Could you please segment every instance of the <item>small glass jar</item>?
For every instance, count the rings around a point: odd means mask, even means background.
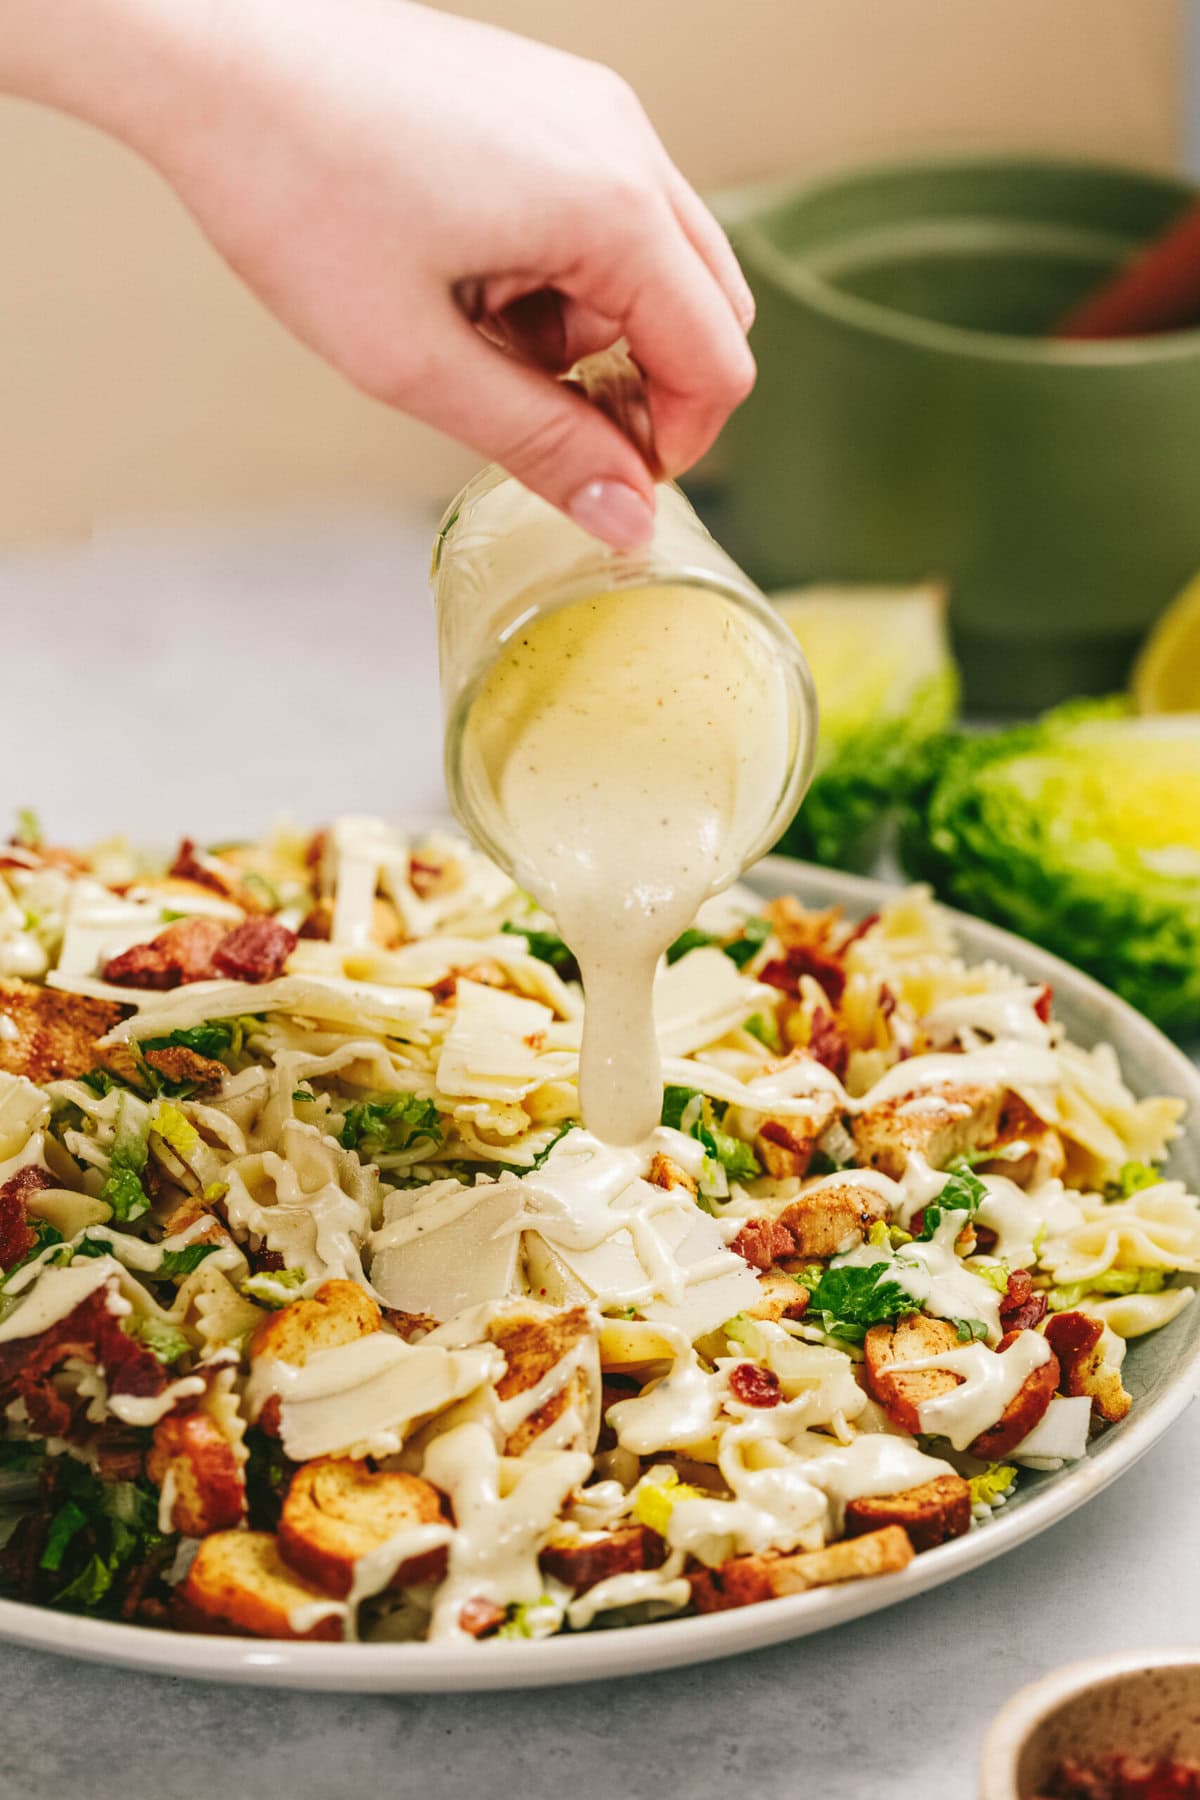
[[[770,848],[792,819],[810,780],[816,741],[817,703],[811,676],[795,636],[768,601],[711,536],[678,486],[664,483],[658,486],[655,531],[649,546],[630,553],[607,548],[500,468],[492,465],[472,479],[448,507],[436,536],[431,573],[437,616],[440,672],[445,716],[445,776],[453,810],[472,838],[505,870],[514,874],[514,844],[463,755],[467,723],[475,697],[512,638],[550,611],[625,589],[695,589],[723,597],[764,643],[785,690],[788,747],[778,770],[764,772],[776,790],[757,811],[759,822],[744,847],[743,868]]]

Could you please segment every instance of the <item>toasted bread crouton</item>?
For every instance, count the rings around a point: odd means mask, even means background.
[[[898,1180],[903,1177],[909,1155],[920,1154],[935,1168],[943,1168],[954,1157],[994,1141],[1005,1096],[1004,1090],[964,1084],[923,1090],[879,1102],[853,1117],[851,1128],[862,1162]]]
[[[889,1202],[868,1186],[849,1182],[833,1186],[821,1187],[801,1195],[784,1209],[777,1222],[792,1233],[797,1256],[807,1259],[824,1259],[849,1250],[862,1243],[873,1223],[890,1218],[891,1210]]]
[[[222,1626],[255,1636],[330,1641],[343,1638],[342,1618],[336,1612],[309,1620],[304,1609],[319,1607],[323,1602],[337,1608],[330,1595],[292,1571],[282,1560],[275,1537],[269,1532],[226,1530],[204,1537],[179,1592],[186,1610]]]
[[[278,1527],[278,1549],[291,1568],[331,1593],[345,1597],[353,1585],[356,1561],[413,1527],[443,1523],[438,1492],[430,1483],[411,1473],[375,1471],[349,1458],[326,1457],[304,1464],[296,1471],[283,1504]],[[442,1579],[445,1572],[447,1552],[443,1544],[406,1559],[397,1568],[388,1585],[398,1587]]]
[[[333,1348],[370,1334],[381,1328],[382,1317],[378,1304],[355,1283],[344,1279],[325,1282],[310,1299],[296,1301],[266,1318],[250,1338],[249,1357],[277,1361],[303,1367],[314,1352]],[[256,1422],[270,1435],[278,1435],[280,1410],[279,1396],[271,1395]]]
[[[823,1586],[895,1572],[907,1566],[915,1552],[907,1534],[899,1525],[894,1525],[814,1551],[781,1556],[759,1554],[736,1558],[715,1569],[690,1574],[693,1606],[700,1613],[726,1610]]]
[[[0,1037],[0,1071],[24,1076],[36,1083],[78,1076],[91,1070],[100,1059],[97,1041],[120,1022],[129,1009],[113,1003],[13,979],[0,980],[0,1017],[8,1023]]]
[[[960,1347],[956,1329],[945,1320],[930,1318],[918,1313],[869,1327],[864,1342],[864,1365],[867,1388],[896,1426],[916,1436],[920,1431],[918,1412],[921,1404],[954,1390],[961,1378],[951,1369],[896,1369],[894,1365],[920,1361]]]
[[[570,1408],[574,1407],[589,1434],[597,1421],[587,1372],[578,1362],[566,1363],[577,1344],[594,1333],[594,1322],[584,1307],[543,1317],[524,1309],[504,1314],[490,1322],[487,1335],[505,1354],[506,1371],[495,1387],[500,1403],[519,1401],[519,1397],[536,1390],[560,1365],[564,1365],[561,1385],[547,1395],[540,1406],[513,1426],[504,1446],[504,1454],[517,1457]]]
[[[668,1156],[656,1152],[652,1159],[647,1179],[654,1185],[667,1190],[684,1189],[694,1197],[698,1194],[698,1181],[689,1174]]]
[[[749,1318],[778,1322],[784,1318],[797,1319],[803,1316],[809,1304],[809,1292],[795,1277],[780,1270],[768,1270],[759,1276],[759,1299],[755,1306],[746,1309]]]
[[[1004,1175],[1022,1187],[1035,1188],[1062,1175],[1066,1164],[1066,1153],[1060,1133],[1044,1121],[1018,1096],[1010,1092],[1006,1093],[997,1128],[995,1150],[1000,1151],[1020,1143],[1028,1146],[1021,1157],[1001,1156],[977,1165],[982,1172]]]
[[[612,1576],[660,1567],[666,1556],[666,1544],[658,1534],[639,1524],[631,1523],[606,1532],[590,1534],[576,1539],[551,1540],[540,1552],[539,1561],[543,1572],[579,1593]]]
[[[916,1314],[869,1328],[864,1343],[866,1380],[869,1391],[897,1426],[915,1435],[921,1431],[920,1410],[923,1404],[952,1391],[964,1378],[953,1370],[896,1367],[937,1356],[960,1347],[955,1327],[946,1321]],[[1032,1371],[994,1424],[978,1435],[969,1447],[971,1453],[987,1461],[1001,1460],[1032,1430],[1044,1414],[1060,1380],[1057,1361],[1053,1356]],[[1019,1337],[1019,1332],[1007,1332],[994,1353],[1004,1354]]]
[[[147,1476],[161,1489],[170,1484],[171,1499],[169,1529],[197,1538],[235,1526],[244,1514],[245,1490],[242,1469],[234,1450],[212,1417],[200,1411],[170,1413],[156,1425],[146,1463]]]
[[[955,1474],[947,1474],[897,1494],[856,1499],[846,1503],[844,1524],[845,1536],[853,1538],[889,1525],[898,1525],[906,1531],[914,1550],[919,1553],[967,1532],[970,1528],[972,1512],[970,1490],[967,1481]]]
[[[1105,1328],[1102,1321],[1077,1311],[1067,1311],[1051,1316],[1043,1330],[1059,1361],[1061,1391],[1068,1396],[1091,1396],[1093,1416],[1108,1422],[1117,1422],[1127,1414],[1133,1399],[1123,1386],[1120,1369],[1105,1359],[1103,1343]]]
[[[1033,1370],[995,1424],[980,1434],[969,1447],[970,1453],[986,1461],[999,1461],[1008,1456],[1042,1419],[1059,1386],[1060,1370],[1056,1356],[1052,1355],[1047,1361]],[[1020,1338],[1020,1331],[1008,1331],[997,1345],[997,1354],[1003,1354]]]

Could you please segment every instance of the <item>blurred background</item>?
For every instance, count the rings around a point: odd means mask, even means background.
[[[473,460],[424,429],[355,394],[294,342],[239,286],[157,178],[131,155],[84,127],[15,101],[0,102],[0,197],[4,277],[0,284],[0,541],[85,533],[94,524],[333,506],[390,508],[443,499],[469,471]],[[671,152],[695,185],[707,189],[932,150],[1021,149],[1085,155],[1167,170],[1198,154],[1185,72],[1190,0],[864,0],[610,0],[606,7],[532,0],[465,1],[447,9],[489,20],[614,64],[635,86]]]

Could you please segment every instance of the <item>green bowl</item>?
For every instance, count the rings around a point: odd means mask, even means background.
[[[951,584],[951,626],[971,708],[985,712],[1030,711],[1071,694],[1122,687],[1143,630],[1200,565],[1200,330],[1090,344],[1055,343],[1040,334],[1136,248],[1160,232],[1198,193],[1189,184],[1145,172],[1078,162],[992,158],[903,164],[722,195],[717,203],[757,297],[758,387],[726,429],[729,545],[762,586],[812,581],[907,582],[938,574]]]

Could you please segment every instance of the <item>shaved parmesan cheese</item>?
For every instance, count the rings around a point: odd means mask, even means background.
[[[662,968],[655,982],[654,1007],[659,1044],[664,1055],[681,1056],[713,1042],[741,1024],[765,1002],[776,998],[775,991],[742,975],[732,960],[719,949],[704,946],[683,956],[672,965]]]
[[[578,1057],[571,1051],[546,1051],[541,1046],[554,1017],[548,1006],[464,979],[458,982],[456,1010],[438,1062],[437,1086],[447,1096],[517,1102],[542,1083],[574,1072]]]
[[[263,1359],[254,1362],[246,1390],[247,1411],[253,1421],[271,1395],[280,1397],[280,1436],[285,1454],[296,1461],[337,1454],[386,1456],[399,1451],[412,1424],[437,1412],[503,1373],[503,1356],[493,1345],[455,1351],[429,1344],[410,1345],[391,1333],[376,1332],[347,1343],[315,1351],[303,1366]]]
[[[348,980],[341,977],[296,974],[259,984],[228,981],[195,982],[164,993],[105,987],[104,991],[140,1008],[137,1014],[119,1025],[101,1041],[105,1046],[192,1026],[206,1020],[255,1013],[285,1013],[366,1030],[379,1029],[392,1036],[422,1036],[433,1011],[432,997],[425,991],[390,988]]]

